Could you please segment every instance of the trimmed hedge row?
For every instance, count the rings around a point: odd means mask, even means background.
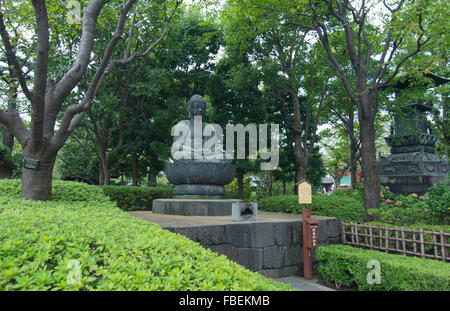
[[[52,186],[52,201],[87,201],[108,202],[113,201],[117,203],[118,207],[126,211],[139,210],[152,210],[152,200],[162,198],[171,198],[174,190],[170,187],[145,187],[113,186],[101,186],[90,185],[73,181],[54,180]],[[0,196],[6,195],[16,198],[20,198],[20,192],[21,180],[17,179],[4,179],[0,181]]]
[[[152,210],[152,203],[154,199],[168,198],[172,197],[173,193],[173,189],[170,187],[145,187],[147,188],[139,187],[117,186],[104,186],[100,188],[102,188],[106,196],[117,203],[118,207],[122,209],[127,211],[146,210]]]
[[[74,202],[83,201],[110,202],[109,197],[105,195],[103,189],[100,187],[72,181],[53,180],[52,185],[52,201],[70,201]],[[20,198],[21,179],[0,179],[0,196],[5,196],[15,198]]]
[[[312,204],[307,207],[310,208],[313,215],[335,217],[345,221],[351,221],[363,223],[365,220],[365,213],[360,198],[349,196],[317,195],[313,195],[312,200]],[[297,196],[293,195],[283,195],[279,196],[274,196],[261,199],[258,203],[258,209],[265,211],[300,214],[302,211],[302,206],[298,202]]]
[[[345,245],[331,245],[327,246],[320,246],[316,251],[316,258],[319,262],[318,271],[328,282],[332,282],[339,286],[343,285],[349,287],[357,288],[360,290],[372,290],[423,291],[427,290],[438,291],[446,291],[450,290],[450,264],[442,261],[392,254],[388,254],[378,251],[361,249]],[[372,266],[367,267],[368,263],[373,260],[377,260],[380,264],[381,280],[380,284],[369,284],[368,280],[368,273],[374,269]]]
[[[71,189],[59,189],[59,186],[71,188],[79,183],[55,182],[54,192],[61,194],[59,200],[41,202],[15,198],[18,193],[9,182],[5,190],[4,183],[0,183],[0,290],[289,290],[289,286],[264,277],[228,260],[224,255],[220,256],[183,236],[164,230],[155,224],[135,218],[122,211],[102,193],[97,191],[101,187],[83,186],[88,191],[67,200],[60,199],[71,193]],[[79,282],[70,282],[71,278],[76,280],[77,262],[81,273]],[[100,201],[86,199],[94,198],[94,192]]]

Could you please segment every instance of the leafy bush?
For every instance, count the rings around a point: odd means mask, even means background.
[[[238,178],[234,178],[232,182],[230,184],[226,185],[225,186],[225,198],[230,199],[235,199],[239,198]],[[253,186],[252,185],[251,186],[250,179],[245,177],[243,183],[243,200],[249,200],[251,196],[253,191],[255,190]]]
[[[149,187],[145,188],[139,187],[115,186],[103,186],[103,187],[70,181],[53,180],[52,187],[52,201],[85,201],[108,202],[113,201],[117,203],[118,207],[124,210],[151,210],[153,200],[160,198],[168,198],[172,196],[174,190],[170,187]],[[0,181],[0,196],[11,196],[19,199],[20,195],[21,180],[17,179],[12,179],[8,180],[4,179]]]
[[[1,143],[0,144],[0,161],[3,160],[12,161],[11,150],[5,145]]]
[[[105,186],[101,187],[105,193],[104,194],[117,203],[118,207],[122,209],[127,211],[136,210],[152,210],[152,203],[154,199],[169,198],[173,196],[173,188],[169,187],[146,187],[114,186]]]
[[[102,188],[95,186],[72,181],[53,180],[52,185],[52,201],[87,201],[106,202],[110,202],[110,200],[103,192]],[[17,179],[2,179],[0,182],[0,196],[7,196],[16,198],[20,197],[21,180]]]
[[[96,193],[104,198],[101,202],[85,200],[94,197],[95,191],[88,195],[85,191],[83,200],[76,201],[71,198],[63,202],[71,190],[61,191],[54,187],[60,200],[56,201],[41,202],[15,198],[17,191],[11,184],[5,183],[13,192],[9,193],[1,182],[0,214],[0,290],[286,290],[290,287],[250,271],[226,258],[206,249],[185,237],[167,231],[154,224],[132,217],[118,208],[101,193]],[[73,259],[79,262],[81,270],[80,282],[70,282],[69,276],[73,277],[76,270],[70,264]],[[61,186],[71,188],[75,183],[61,182]],[[102,188],[85,185],[89,190]]]
[[[316,258],[319,262],[318,271],[327,281],[335,283],[338,287],[342,285],[349,287],[355,287],[361,290],[395,290],[404,291],[411,290],[418,291],[433,290],[446,291],[450,290],[450,267],[449,263],[431,259],[426,259],[415,257],[408,257],[403,255],[389,254],[372,250],[366,250],[344,245],[330,245],[328,246],[319,246],[316,252]],[[370,260],[375,260],[380,263],[381,279],[381,284],[369,284],[367,281],[368,273],[374,268],[366,268]]]
[[[450,191],[449,187],[450,179],[450,175],[447,175],[446,181],[440,184],[435,184],[429,188],[427,192],[428,196],[426,202],[430,209],[431,214],[437,219],[441,219],[443,223],[450,224]]]
[[[312,200],[312,204],[307,208],[310,208],[313,215],[335,217],[345,221],[364,222],[365,218],[365,214],[361,200],[357,197],[350,196],[330,195],[313,195]],[[298,198],[294,195],[287,196],[275,196],[263,198],[257,203],[260,210],[266,211],[288,213],[301,214],[302,210],[301,204],[298,204]]]
[[[374,209],[367,211],[375,220],[393,225],[404,226],[423,224],[438,225],[446,225],[450,224],[450,191],[448,187],[448,179],[447,182],[433,185],[424,196],[420,196],[413,194],[407,196],[403,195],[395,195],[383,187],[381,193],[382,200],[379,209]]]

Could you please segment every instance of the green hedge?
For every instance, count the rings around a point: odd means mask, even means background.
[[[395,194],[386,189],[389,187],[381,187],[381,200],[379,209],[370,209],[368,212],[372,218],[378,221],[394,225],[403,226],[427,224],[432,225],[450,225],[450,179],[449,174],[446,181],[440,184],[435,184],[428,189],[427,193],[422,196],[416,194],[404,195]]]
[[[289,286],[264,277],[228,260],[224,255],[220,256],[183,236],[164,230],[155,224],[132,217],[118,208],[115,203],[109,202],[107,197],[97,191],[100,187],[85,186],[82,200],[76,201],[72,197],[65,201],[60,199],[70,194],[75,184],[68,182],[55,182],[54,193],[61,195],[59,200],[45,202],[17,199],[17,186],[1,182],[0,187],[0,290],[289,290]],[[75,270],[68,264],[73,260],[80,262],[82,275],[79,284],[69,284],[68,275]],[[98,194],[99,202],[84,199],[93,197]]]
[[[359,198],[350,196],[317,195],[313,195],[312,200],[312,204],[307,206],[310,208],[313,215],[335,217],[345,221],[353,221],[362,223],[365,219],[365,215],[361,200]],[[265,211],[300,214],[301,214],[302,206],[298,202],[297,196],[292,195],[281,196],[274,196],[261,199],[258,203],[258,209]]]
[[[127,211],[136,210],[152,210],[152,203],[154,199],[169,198],[173,197],[173,189],[170,187],[146,187],[114,186],[104,186],[100,188],[102,188],[106,196],[117,203],[118,207],[122,209]]]
[[[126,211],[135,210],[151,210],[153,200],[161,198],[171,198],[174,190],[170,187],[146,187],[114,186],[102,186],[102,187],[71,181],[53,180],[52,189],[52,201],[85,201],[108,202],[113,201],[117,203],[118,207]],[[0,196],[11,196],[15,198],[20,198],[20,192],[21,180],[17,179],[2,179],[0,182]]]
[[[327,246],[320,246],[316,252],[316,258],[319,263],[318,271],[327,281],[332,282],[339,286],[343,285],[349,287],[357,288],[360,290],[379,290],[418,291],[433,290],[446,291],[450,290],[450,264],[442,261],[415,257],[408,257],[403,255],[389,254],[382,252],[371,250],[366,250],[344,245],[331,245]],[[372,260],[376,260],[380,263],[381,279],[381,284],[368,284],[367,279],[368,274],[373,268],[367,268],[367,264]]]
[[[106,202],[110,202],[110,199],[104,193],[101,187],[73,181],[52,180],[52,201],[87,201]],[[6,196],[16,198],[20,198],[21,179],[0,179],[0,196]]]

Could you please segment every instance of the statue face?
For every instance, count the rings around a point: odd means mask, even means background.
[[[205,113],[205,108],[206,108],[204,104],[200,102],[192,102],[190,106],[190,116],[192,117],[197,116],[201,116],[203,117]]]

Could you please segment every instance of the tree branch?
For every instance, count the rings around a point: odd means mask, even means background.
[[[3,17],[3,14],[0,10],[0,34],[5,48],[5,52],[9,63],[14,67],[14,70],[22,90],[24,94],[28,100],[32,101],[32,94],[29,90],[24,76],[20,65],[11,44],[9,35],[6,28]]]

